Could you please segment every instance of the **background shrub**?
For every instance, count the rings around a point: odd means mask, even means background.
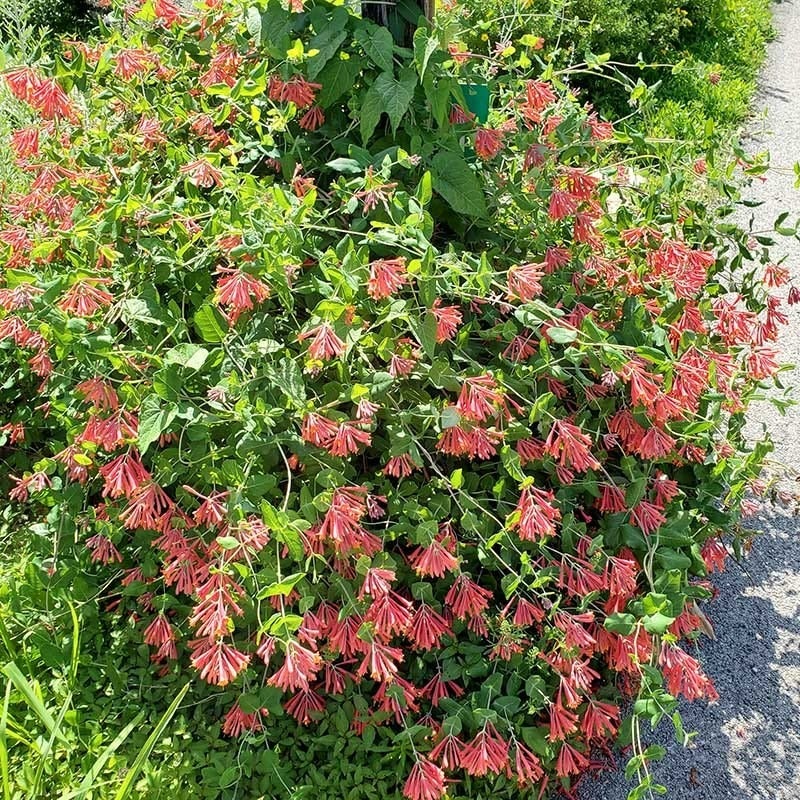
[[[583,90],[601,112],[626,119],[633,102],[640,105],[648,130],[655,135],[681,139],[698,152],[740,123],[745,117],[772,30],[769,3],[765,0],[720,0],[637,2],[596,3],[591,0],[551,0],[546,4],[517,0],[508,4],[488,0],[466,0],[448,6],[442,14],[455,41],[462,42],[467,50],[496,58],[492,71],[536,60],[562,71],[586,58],[589,69],[571,70],[573,85]],[[631,84],[638,82],[656,87],[650,92],[630,94]]]

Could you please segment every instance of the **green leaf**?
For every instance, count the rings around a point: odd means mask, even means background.
[[[419,183],[415,192],[415,195],[417,199],[422,206],[426,206],[430,201],[432,197],[432,179],[430,171],[426,171],[423,175]]]
[[[305,573],[296,573],[282,579],[279,583],[273,584],[264,588],[258,593],[257,598],[262,599],[275,596],[288,596],[297,584],[305,577]]]
[[[144,454],[153,442],[157,441],[160,436],[169,426],[177,414],[177,407],[173,405],[161,407],[160,398],[156,395],[148,395],[143,402],[140,410],[138,430],[138,445],[140,453]]]
[[[293,528],[288,526],[275,529],[274,533],[277,540],[286,545],[293,560],[300,562],[304,559],[304,551],[301,538],[298,532]]]
[[[425,353],[429,357],[433,357],[436,346],[437,323],[435,316],[428,311],[421,325],[415,325],[417,335]]]
[[[266,8],[261,14],[260,37],[261,43],[270,55],[279,59],[284,59],[291,45],[291,32],[302,23],[304,15],[300,14],[290,14],[283,8],[280,0],[269,0]]]
[[[365,145],[372,136],[384,110],[383,101],[380,95],[371,89],[365,94],[360,111],[360,131],[362,140]]]
[[[452,151],[443,150],[435,155],[431,164],[434,190],[444,198],[454,211],[475,218],[484,218],[489,215],[481,181],[462,156]]]
[[[665,633],[675,620],[675,618],[659,613],[650,615],[643,618],[643,626],[648,633],[661,635]]]
[[[124,321],[129,325],[133,322],[137,322],[159,326],[166,324],[162,318],[163,311],[158,305],[154,298],[150,297],[137,297],[123,300],[120,304],[120,308]]]
[[[347,37],[347,30],[331,25],[312,38],[309,44],[309,49],[316,49],[320,51],[308,61],[308,76],[311,80],[315,79],[336,52]]]
[[[182,343],[170,349],[164,356],[164,365],[174,364],[195,371],[201,369],[209,355],[209,351],[201,346],[193,343]]]
[[[430,58],[439,48],[439,42],[437,38],[428,35],[427,31],[423,28],[419,28],[415,31],[413,40],[414,56],[414,60],[420,76],[420,81],[424,78]]]
[[[194,316],[194,323],[202,339],[207,342],[217,343],[223,341],[227,333],[227,327],[223,316],[214,306],[207,304],[198,309]]]
[[[351,174],[362,174],[364,169],[360,162],[351,158],[340,157],[332,160],[325,165],[328,167],[339,172],[345,172]]]
[[[293,359],[287,357],[282,360],[273,371],[276,386],[294,403],[299,405],[305,402],[306,398],[306,390],[301,371]]]
[[[555,326],[547,329],[547,335],[550,339],[552,341],[559,344],[566,344],[574,341],[577,337],[577,331],[573,329]]]
[[[458,426],[461,421],[461,417],[457,409],[453,406],[446,406],[441,413],[441,422],[440,422],[442,430],[444,430]]]
[[[604,628],[609,631],[617,633],[624,636],[628,635],[633,632],[636,622],[635,616],[627,613],[615,612],[607,617],[604,623]]]
[[[337,101],[347,91],[351,89],[359,76],[362,64],[359,58],[352,58],[344,60],[338,58],[331,60],[319,74],[316,81],[323,86],[317,97],[318,105],[323,108],[327,108]]]
[[[390,72],[383,72],[375,81],[365,96],[362,106],[361,134],[364,142],[368,140],[374,131],[383,112],[388,115],[394,133],[395,133],[413,98],[417,78],[414,70],[404,69],[398,79]]]
[[[246,16],[246,26],[250,36],[259,41],[261,40],[262,20],[258,8],[254,7],[250,7],[247,11]]]
[[[393,72],[393,58],[394,42],[391,32],[383,26],[371,25],[365,25],[356,32],[355,39],[362,48],[369,59],[384,72]]]

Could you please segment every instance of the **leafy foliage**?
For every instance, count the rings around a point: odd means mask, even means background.
[[[680,643],[705,625],[696,602],[710,594],[705,578],[741,542],[740,507],[769,447],[745,445],[743,411],[779,369],[770,346],[783,315],[766,288],[786,281],[765,248],[694,199],[702,171],[614,128],[577,103],[562,83],[517,69],[492,80],[487,122],[477,122],[466,100],[483,75],[442,46],[447,32],[420,27],[411,48],[397,47],[372,23],[324,0],[285,7],[276,0],[248,9],[216,2],[192,17],[168,0],[149,0],[100,41],[69,46],[63,58],[5,72],[7,86],[39,119],[14,133],[10,144],[31,184],[4,206],[0,336],[2,443],[10,500],[30,505],[32,537],[48,544],[50,581],[82,603],[99,594],[104,630],[139,644],[168,692],[193,675],[199,715],[226,704],[222,732],[252,743],[239,768],[212,757],[197,796],[215,797],[248,778],[257,792],[358,797],[376,787],[414,799],[444,795],[444,771],[457,777],[451,797],[569,789],[588,768],[591,749],[618,735],[621,695],[636,695],[636,713],[657,719],[675,708],[675,696],[714,697],[713,684]],[[636,752],[633,771],[656,754]]]
[[[644,115],[647,133],[681,139],[687,148],[700,152],[722,139],[746,117],[767,42],[773,35],[769,3],[764,0],[666,0],[654,3],[634,0],[600,3],[589,0],[552,0],[547,4],[516,0],[501,3],[494,0],[464,0],[446,5],[440,19],[448,28],[452,49],[475,54],[491,72],[536,62],[570,75],[573,81],[603,112],[626,118],[633,102]],[[633,127],[642,127],[637,116]]]

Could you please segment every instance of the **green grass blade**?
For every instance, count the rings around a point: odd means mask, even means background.
[[[3,668],[3,672],[23,696],[28,706],[39,718],[50,733],[54,735],[63,743],[68,742],[58,729],[57,722],[36,694],[32,686],[27,680],[14,662],[9,662]]]
[[[8,654],[8,658],[14,659],[17,657],[16,650],[13,643],[7,628],[1,616],[0,618],[0,638]]]
[[[73,604],[68,601],[72,621],[73,629],[71,657],[70,672],[70,686],[74,687],[77,676],[77,672],[78,668],[80,651],[79,652],[81,632],[80,623],[77,613]]]
[[[62,723],[71,703],[72,695],[71,691],[64,701],[56,721],[55,727],[46,746],[42,749],[34,780],[33,786],[30,792],[30,797],[36,797],[38,794],[39,786],[46,762],[52,751],[54,742],[60,733]]]
[[[128,737],[134,728],[138,727],[144,717],[144,712],[140,712],[115,738],[103,751],[97,758],[81,782],[77,790],[66,795],[62,800],[70,800],[74,798],[78,800],[83,800],[88,792],[94,788],[94,784],[108,760],[124,742]]]
[[[153,748],[177,710],[180,704],[188,691],[190,684],[186,683],[157,724],[137,756],[115,796],[114,800],[125,800],[129,798],[135,782],[145,763],[148,759]]]
[[[11,791],[12,789],[9,768],[9,762],[6,738],[6,732],[11,689],[11,682],[9,681],[7,685],[2,712],[0,716],[0,781],[2,781],[3,795],[4,800],[11,800]]]

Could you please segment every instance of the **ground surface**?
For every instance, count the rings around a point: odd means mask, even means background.
[[[704,641],[700,658],[720,693],[720,703],[708,706],[703,703],[685,704],[683,714],[686,730],[699,732],[696,741],[687,750],[676,744],[668,720],[648,740],[666,745],[669,755],[655,767],[657,778],[668,787],[671,800],[800,800],[800,520],[769,509],[752,521],[752,527],[763,531],[750,556],[716,581],[720,597],[705,606],[717,632],[717,641]],[[800,214],[800,191],[795,189],[791,166],[800,159],[800,0],[775,5],[775,25],[780,35],[770,46],[748,145],[753,152],[769,148],[774,171],[747,191],[750,199],[764,202],[754,213],[753,231],[769,229],[782,211],[789,210],[793,222]],[[783,418],[766,403],[754,409],[751,426],[756,433],[765,424],[776,444],[775,459],[796,469],[800,468],[800,407],[794,407]],[[619,771],[585,783],[582,800],[624,800],[631,786]],[[800,364],[800,306],[794,306],[780,342],[783,361]],[[795,282],[800,286],[800,242],[789,240],[783,251]],[[796,372],[786,373],[784,382],[797,386],[800,379],[800,367]],[[746,226],[748,216],[739,219]]]

